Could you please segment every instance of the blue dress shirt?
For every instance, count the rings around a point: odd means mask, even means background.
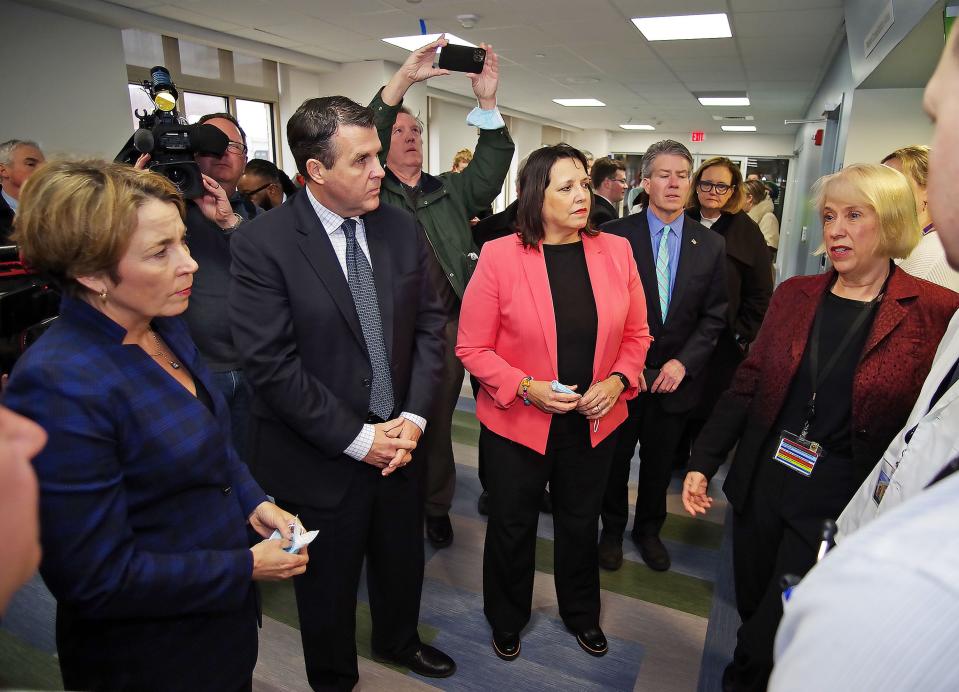
[[[667,241],[667,246],[669,258],[670,296],[674,291],[675,283],[680,253],[685,212],[669,224],[671,232]],[[648,207],[646,212],[650,233],[654,263],[658,254],[663,228],[667,224],[658,218]]]

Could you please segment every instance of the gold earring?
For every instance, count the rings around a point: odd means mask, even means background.
[[[99,296],[102,302],[106,303],[107,301],[108,293],[106,289],[102,288],[99,293]]]

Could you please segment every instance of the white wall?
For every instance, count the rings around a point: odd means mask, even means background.
[[[4,0],[0,0],[0,62],[3,66],[3,98],[0,107],[0,141],[15,138],[37,140],[48,157],[63,156],[92,156],[113,159],[133,132],[121,30],[40,10]]]
[[[600,158],[606,156],[613,150],[610,146],[610,133],[606,130],[589,129],[578,132],[569,132],[565,141],[572,146],[580,149],[584,149],[592,153],[595,158]]]
[[[844,14],[847,36],[847,45],[851,66],[851,72],[858,87],[889,54],[903,38],[908,35],[939,0],[844,0]],[[868,56],[865,53],[864,40],[875,24],[879,15],[892,3],[893,22]]]
[[[609,151],[620,153],[642,153],[653,143],[666,139],[673,139],[686,145],[692,154],[736,156],[736,155],[786,157],[791,156],[794,149],[794,137],[790,135],[767,135],[732,133],[717,135],[707,135],[706,142],[694,143],[689,142],[689,132],[675,133],[654,131],[650,132],[624,132],[612,132],[609,144]]]
[[[934,127],[922,108],[923,89],[860,89],[855,92],[855,108],[851,114],[849,129],[844,156],[844,165],[863,162],[877,163],[885,156],[899,147],[915,144],[930,144]]]
[[[429,122],[431,135],[430,164],[427,171],[435,175],[451,170],[454,155],[463,148],[475,151],[479,130],[465,123],[471,108],[434,98],[430,98]]]

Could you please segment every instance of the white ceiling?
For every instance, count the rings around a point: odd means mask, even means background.
[[[696,130],[718,133],[721,124],[711,116],[753,114],[759,133],[778,134],[794,132],[782,119],[801,117],[831,61],[844,33],[842,0],[473,0],[269,0],[182,0],[178,5],[158,0],[112,0],[116,4],[338,62],[380,59],[401,63],[408,53],[379,40],[385,37],[420,33],[419,18],[425,19],[429,33],[449,31],[474,43],[489,42],[501,57],[500,103],[513,109],[581,128],[618,129],[620,122],[654,123],[658,130],[673,132]],[[692,41],[648,42],[628,19],[632,17],[710,13],[724,12],[729,15],[733,38]],[[741,108],[701,107],[692,91],[748,91],[752,106]],[[431,79],[431,87],[471,96],[469,82],[459,76]],[[608,105],[604,108],[565,108],[551,102],[553,98],[596,97]],[[462,13],[479,15],[475,28],[465,30],[455,18]]]

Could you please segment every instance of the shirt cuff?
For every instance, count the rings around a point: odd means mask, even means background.
[[[497,106],[489,110],[485,110],[477,106],[469,114],[466,119],[467,124],[484,130],[494,130],[504,128],[506,125]]]
[[[363,460],[369,452],[372,446],[375,435],[374,425],[365,423],[360,432],[349,446],[344,450],[344,454],[359,461]]]
[[[425,432],[427,421],[424,417],[409,412],[403,411],[400,415],[413,423],[420,428],[421,432]]]

